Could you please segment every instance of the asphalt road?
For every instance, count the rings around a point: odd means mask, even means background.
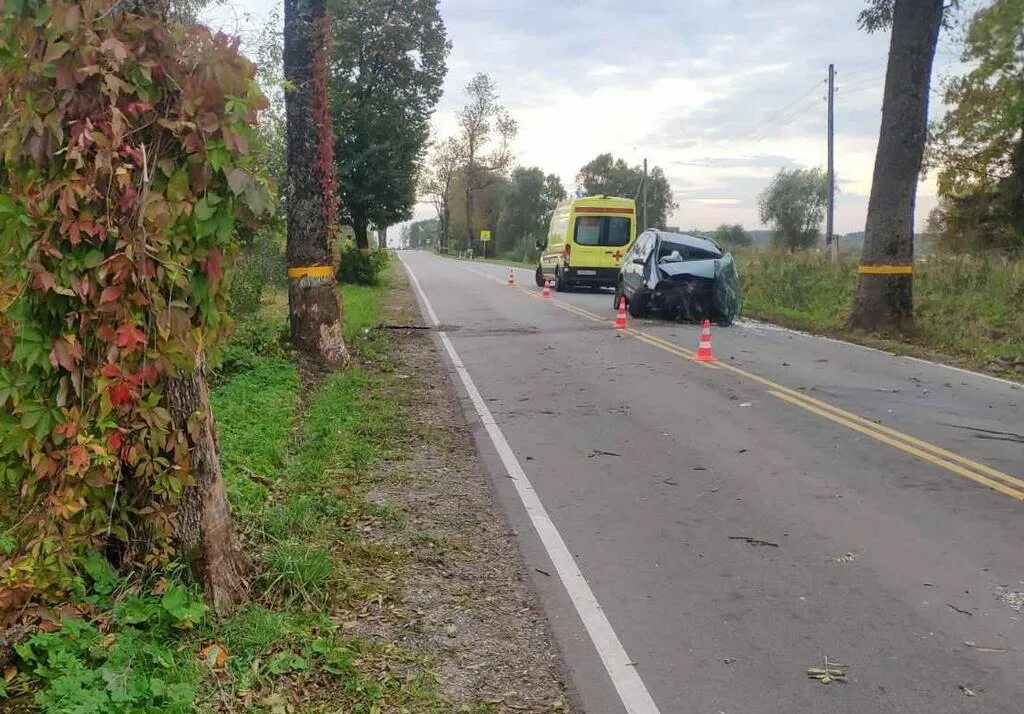
[[[542,301],[529,270],[516,270],[517,289],[503,285],[509,269],[405,251],[402,255],[464,369],[459,383],[467,414],[549,616],[579,706],[586,712],[867,713],[1024,712],[1024,408],[1024,390],[1010,383],[867,349],[746,322],[714,331],[715,368],[694,362],[700,327],[631,319],[627,333],[614,331],[611,293],[557,293]],[[551,536],[523,495],[531,485],[595,601],[589,606],[563,564],[552,563]],[[824,666],[824,659],[842,664],[848,681],[825,686],[807,677],[807,668]],[[498,429],[523,471],[520,483],[493,435]],[[622,671],[636,674],[649,700],[624,685]],[[622,648],[590,626],[595,617],[609,624]],[[467,397],[466,378],[479,390],[479,405]]]

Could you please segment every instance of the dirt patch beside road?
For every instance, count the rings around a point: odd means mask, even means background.
[[[362,635],[383,637],[432,657],[438,678],[457,711],[488,712],[565,712],[570,710],[560,671],[560,660],[510,528],[480,462],[449,376],[446,362],[429,330],[410,328],[423,322],[403,270],[397,265],[391,270],[391,284],[381,314],[384,325],[402,326],[388,330],[388,362],[381,375],[402,411],[402,453],[379,464],[382,473],[369,498],[403,514],[401,528],[383,526],[372,536],[410,554],[401,574],[401,601],[356,624]]]

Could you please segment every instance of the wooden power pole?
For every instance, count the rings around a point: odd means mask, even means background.
[[[828,82],[827,161],[827,180],[828,184],[827,195],[826,240],[830,250],[831,259],[833,263],[838,263],[838,242],[834,233],[835,176],[834,171],[834,81],[835,74],[834,64],[829,64]]]

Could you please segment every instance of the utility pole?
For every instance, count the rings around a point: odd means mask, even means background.
[[[643,164],[642,202],[642,225],[641,232],[645,230],[648,226],[647,199],[648,166],[648,162],[645,157]]]
[[[828,78],[828,135],[827,142],[828,146],[827,153],[827,180],[828,184],[827,197],[826,240],[830,250],[831,262],[838,263],[838,242],[834,234],[834,212],[835,190],[834,157],[834,83],[835,74],[834,64],[830,64]]]

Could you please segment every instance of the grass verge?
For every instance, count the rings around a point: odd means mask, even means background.
[[[1024,261],[973,257],[932,257],[915,265],[915,327],[900,339],[886,339],[848,331],[844,325],[855,293],[857,258],[846,255],[834,266],[823,253],[786,254],[750,248],[737,254],[744,299],[744,315],[812,332],[823,333],[901,353],[913,354],[955,363],[1020,379],[1024,374]]]

